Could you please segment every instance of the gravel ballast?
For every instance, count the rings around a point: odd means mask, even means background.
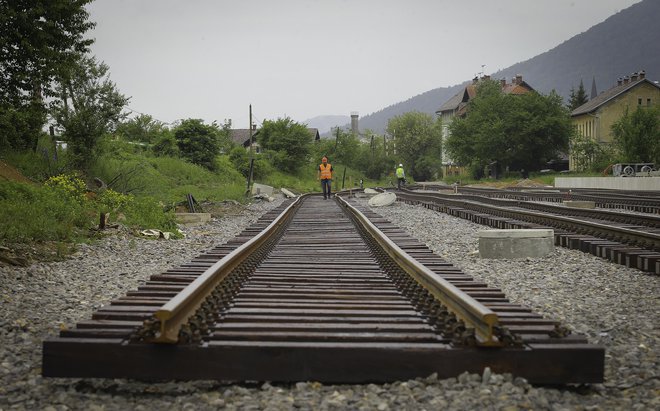
[[[511,301],[527,305],[545,317],[560,320],[563,325],[606,347],[605,383],[586,386],[547,387],[530,385],[524,379],[491,373],[487,368],[481,375],[464,373],[456,378],[438,380],[434,375],[390,384],[325,385],[314,382],[300,382],[296,384],[228,384],[211,381],[150,383],[119,379],[54,379],[41,377],[41,346],[43,339],[57,335],[61,327],[73,327],[76,322],[87,319],[99,307],[135,288],[150,276],[190,260],[199,254],[232,238],[268,210],[277,206],[281,200],[270,203],[253,203],[238,215],[220,218],[202,226],[183,228],[187,238],[180,240],[153,240],[138,238],[121,231],[89,245],[84,245],[65,262],[32,264],[28,267],[0,266],[0,409],[84,410],[211,410],[215,409],[268,410],[423,410],[447,409],[464,410],[482,409],[503,410],[641,410],[660,409],[660,386],[658,361],[660,348],[659,311],[660,277],[614,264],[579,251],[556,248],[549,257],[502,260],[479,258],[477,232],[485,227],[419,207],[399,203],[374,210],[411,233],[448,261],[472,276],[504,291]]]

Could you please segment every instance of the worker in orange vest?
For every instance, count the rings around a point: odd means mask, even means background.
[[[333,169],[326,156],[322,157],[322,162],[319,166],[318,171],[318,178],[321,182],[321,186],[324,197],[324,199],[330,198],[331,193],[331,189],[332,175]]]

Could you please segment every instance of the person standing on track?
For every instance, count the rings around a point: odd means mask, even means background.
[[[321,182],[321,186],[324,198],[325,199],[330,198],[331,193],[331,189],[332,175],[333,169],[326,156],[322,157],[322,162],[319,166],[318,171],[318,178]]]
[[[397,184],[397,188],[400,189],[405,182],[405,174],[402,163],[401,165],[400,163],[397,169],[396,168]]]

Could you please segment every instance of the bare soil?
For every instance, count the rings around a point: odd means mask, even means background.
[[[0,160],[0,179],[6,179],[4,180],[23,182],[28,183],[32,183],[34,182],[24,176],[16,169],[12,166],[6,163],[2,160]]]

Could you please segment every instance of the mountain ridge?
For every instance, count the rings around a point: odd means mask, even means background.
[[[589,92],[592,80],[595,79],[598,92],[602,92],[614,86],[618,77],[629,75],[640,70],[645,70],[648,78],[652,81],[660,79],[660,23],[660,0],[643,0],[611,16],[581,33],[574,36],[551,49],[524,61],[516,63],[506,68],[490,74],[493,79],[505,78],[509,80],[517,74],[522,74],[524,80],[537,91],[546,94],[554,90],[566,100],[572,87],[577,88],[581,80]],[[432,114],[445,102],[472,80],[469,79],[462,83],[447,87],[439,87],[390,105],[359,119],[359,130],[369,129],[378,133],[383,133],[390,118],[412,110]],[[349,127],[347,122],[341,126]]]

